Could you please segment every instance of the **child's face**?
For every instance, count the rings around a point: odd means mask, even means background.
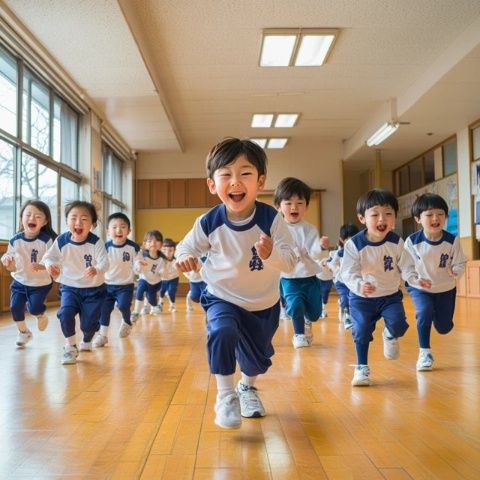
[[[389,205],[376,205],[366,210],[363,216],[359,214],[358,217],[361,223],[365,225],[367,229],[367,238],[373,242],[379,242],[383,240],[390,231],[394,228],[396,215],[395,214],[395,210]]]
[[[163,246],[161,250],[166,257],[170,260],[173,258],[175,250],[175,247],[171,246]]]
[[[211,193],[217,195],[226,207],[227,215],[230,220],[242,220],[248,218],[254,211],[257,193],[263,189],[265,182],[265,175],[259,175],[255,166],[251,164],[244,155],[239,155],[233,162],[215,171],[212,179],[207,179],[207,184]]]
[[[158,240],[154,237],[153,236],[148,238],[144,241],[144,246],[151,256],[155,255],[156,257],[157,252],[161,250],[162,248],[163,242]]]
[[[307,209],[307,205],[305,199],[300,199],[297,195],[293,195],[291,198],[281,201],[278,209],[282,214],[287,223],[294,224],[298,223],[303,219]]]
[[[24,234],[26,238],[35,238],[39,233],[42,227],[47,224],[47,219],[45,214],[41,210],[36,207],[32,205],[28,205],[24,210],[22,214],[21,222],[24,230]]]
[[[93,224],[91,216],[89,212],[86,208],[80,207],[75,207],[70,210],[67,216],[67,226],[71,234],[71,238],[73,241],[78,243],[86,240]]]
[[[421,213],[419,217],[415,217],[416,222],[421,225],[427,238],[429,238],[433,240],[441,238],[443,229],[446,221],[446,214],[444,210],[440,209],[432,208],[433,209],[426,210]]]
[[[117,219],[113,218],[110,222],[108,226],[107,232],[113,243],[117,245],[122,245],[125,243],[130,232],[130,229],[128,225],[123,219]]]

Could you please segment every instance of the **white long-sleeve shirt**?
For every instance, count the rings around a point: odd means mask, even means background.
[[[112,285],[128,285],[134,283],[134,274],[140,272],[140,263],[142,260],[142,256],[139,245],[129,239],[122,245],[117,245],[110,239],[105,245],[109,261],[109,268],[105,273],[105,283]]]
[[[418,285],[411,285],[415,288],[433,293],[438,293],[452,290],[456,285],[454,277],[450,274],[450,270],[458,276],[461,276],[464,272],[467,259],[464,254],[458,238],[449,232],[443,231],[442,238],[437,241],[428,240],[422,229],[409,236],[405,242],[405,247],[410,253],[415,263],[415,267],[419,277],[423,279],[429,279],[432,283],[431,288],[423,288]]]
[[[158,258],[155,259],[149,256],[148,251],[144,251],[143,254],[142,261],[148,264],[145,266],[141,266],[140,271],[139,278],[145,281],[151,285],[158,284],[162,279],[163,273],[166,266],[167,261],[164,255],[160,251]]]
[[[298,260],[293,270],[288,273],[282,272],[281,276],[284,278],[304,278],[314,276],[320,274],[322,269],[318,262],[322,259],[326,257],[327,252],[323,251],[321,247],[319,235],[317,229],[311,224],[305,221],[301,221],[294,224],[285,222],[291,234],[295,244],[295,251],[298,257]]]
[[[32,239],[26,238],[23,232],[20,232],[10,239],[6,253],[1,257],[11,257],[15,262],[15,271],[11,272],[13,279],[26,286],[31,286],[36,287],[48,285],[52,283],[52,279],[46,270],[34,271],[31,265],[35,263],[40,263],[44,255],[53,243],[53,239],[46,232],[40,232],[38,236]]]
[[[341,279],[353,293],[359,296],[366,297],[361,291],[363,284],[372,283],[377,289],[367,297],[380,297],[390,295],[398,291],[402,279],[413,285],[417,285],[418,276],[415,269],[413,260],[409,252],[405,250],[403,240],[394,232],[390,231],[381,242],[370,242],[366,236],[366,230],[363,230],[350,239],[345,245],[343,259],[340,271]]]
[[[60,275],[54,280],[64,285],[79,288],[88,288],[100,286],[104,283],[104,273],[109,269],[109,264],[108,257],[104,242],[90,231],[86,240],[79,243],[72,241],[70,232],[66,232],[58,236],[53,244],[45,254],[41,263],[47,266],[54,265],[60,265]],[[94,267],[98,273],[95,276],[86,278],[85,271],[88,267]]]
[[[237,305],[249,311],[259,311],[273,306],[279,299],[279,285],[280,272],[291,272],[297,260],[294,250],[294,242],[283,218],[273,207],[256,201],[256,208],[251,217],[241,224],[228,221],[224,204],[218,205],[197,219],[192,229],[177,246],[176,255],[179,261],[185,256],[191,255],[198,258],[209,252],[202,269],[202,277],[208,286],[208,291],[217,297]],[[261,233],[272,237],[273,247],[270,258],[263,260],[257,255],[254,245],[260,238]]]
[[[162,272],[162,280],[172,280],[179,277],[179,275],[178,271],[175,266],[175,256],[171,261],[167,259],[166,258],[165,265],[165,266]]]

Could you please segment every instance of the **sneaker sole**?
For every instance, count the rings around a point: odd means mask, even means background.
[[[358,381],[354,382],[354,381],[351,382],[352,386],[370,386],[371,384],[370,380],[364,380],[362,381]]]
[[[419,372],[426,371],[431,371],[433,370],[433,366],[429,366],[431,367],[418,367],[415,369]]]
[[[242,414],[240,415],[244,418],[260,418],[265,417],[266,414],[265,413],[263,414],[260,412],[257,411],[253,413],[255,414],[250,415],[246,415]]]
[[[215,418],[214,422],[216,425],[222,428],[227,429],[239,429],[241,426],[241,422],[237,424],[231,425],[224,425],[216,421],[218,420],[216,419]]]

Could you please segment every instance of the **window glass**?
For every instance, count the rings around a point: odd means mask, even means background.
[[[18,81],[17,76],[17,64],[14,58],[8,55],[4,51],[0,49],[0,128],[12,135],[17,136],[17,85]]]
[[[15,219],[15,196],[14,192],[15,178],[14,171],[15,147],[7,142],[0,140],[0,239],[8,239],[12,237],[16,230]]]
[[[57,191],[58,173],[55,171],[39,163],[38,166],[38,198],[45,202],[50,208],[52,219],[52,225],[55,231],[57,231],[58,223],[57,196]]]
[[[122,161],[112,155],[112,181],[113,179],[112,186],[112,191],[111,193],[113,197],[117,199],[121,199],[122,195]]]
[[[434,163],[434,152],[433,150],[429,152],[424,156],[424,183],[427,184],[434,182],[435,178]]]
[[[50,151],[49,138],[50,138],[49,115],[49,91],[46,86],[34,78],[28,70],[25,70],[23,89],[23,114],[22,123],[23,129],[22,136],[25,142],[46,155],[49,155]]]
[[[37,159],[22,151],[21,167],[21,203],[24,204],[27,200],[36,199],[38,198],[37,193]]]
[[[112,154],[109,148],[104,148],[103,151],[103,191],[108,194],[112,196],[112,189],[113,191],[112,185],[113,181],[112,170]]]
[[[447,176],[456,172],[457,170],[457,154],[456,141],[449,143],[442,146],[443,162],[443,176]]]
[[[54,102],[53,131],[53,159],[71,167],[77,170],[78,158],[78,151],[77,147],[78,141],[78,114],[63,101],[59,97],[55,97]]]
[[[473,150],[473,159],[476,160],[480,159],[480,126],[478,127],[477,127],[472,130]]]
[[[418,158],[409,164],[409,191],[413,191],[423,186],[424,185],[423,176],[423,158]]]
[[[399,170],[400,189],[399,194],[403,195],[409,192],[409,174],[408,165],[405,166]]]

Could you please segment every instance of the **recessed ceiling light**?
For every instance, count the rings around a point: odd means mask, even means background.
[[[303,35],[301,38],[300,44],[296,58],[294,62],[296,66],[319,66],[323,64],[332,45],[335,38],[333,34],[329,35]]]
[[[288,34],[284,35],[276,33],[278,34],[264,34],[260,59],[260,66],[264,67],[283,66],[289,66],[292,55],[297,39],[297,34]]]
[[[267,139],[265,138],[251,138],[250,140],[255,143],[259,145],[260,147],[265,148],[265,147],[267,143]]]
[[[274,115],[272,114],[253,114],[251,125],[251,127],[256,128],[270,128],[272,125]]]
[[[286,145],[288,141],[288,138],[272,138],[268,140],[267,148],[272,149],[283,149]]]
[[[293,127],[296,123],[299,116],[299,114],[294,113],[296,114],[278,114],[275,121],[274,126],[274,127],[279,128],[289,128]]]

